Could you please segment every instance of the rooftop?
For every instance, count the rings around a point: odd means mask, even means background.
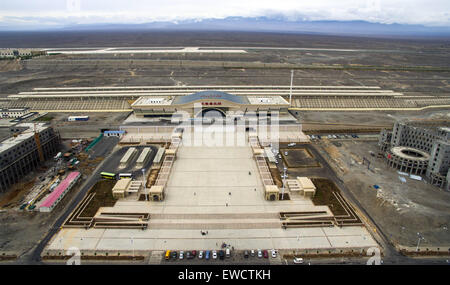
[[[14,127],[23,127],[27,128],[27,129],[21,132],[15,137],[14,136],[0,142],[0,153],[1,153],[13,147],[18,144],[23,142],[34,136],[34,128],[36,125],[36,130],[38,133],[48,128],[49,127],[42,123],[32,124],[34,123],[20,123],[22,124],[18,124]]]
[[[45,200],[41,205],[41,207],[49,207],[53,206],[55,202],[61,195],[70,185],[80,174],[80,172],[76,171],[69,173],[67,176],[54,190]]]
[[[128,187],[131,181],[131,179],[123,178],[125,179],[122,179],[118,180],[114,187],[113,187],[112,191],[125,191]]]
[[[280,96],[269,96],[259,97],[247,96],[247,98],[250,103],[250,104],[265,105],[289,105],[289,102]]]
[[[239,96],[220,91],[209,90],[207,91],[202,91],[189,95],[183,96],[179,96],[174,99],[173,104],[179,105],[180,104],[185,104],[194,102],[200,100],[208,99],[219,100],[225,100],[239,104],[248,104],[249,102],[246,96]]]
[[[145,97],[141,97],[135,101],[132,105],[132,106],[149,105],[160,105],[158,106],[165,105],[171,105],[174,100],[173,100],[171,96],[163,97],[147,97],[143,96]]]

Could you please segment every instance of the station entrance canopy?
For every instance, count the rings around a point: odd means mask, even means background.
[[[187,112],[192,117],[201,116],[205,114],[205,109],[215,110],[225,115],[230,111],[243,113],[252,112],[258,113],[263,111],[267,112],[276,111],[282,113],[286,113],[289,106],[289,102],[280,96],[264,96],[258,97],[240,96],[220,91],[209,90],[199,92],[184,96],[163,96],[159,97],[149,96],[143,96],[137,99],[131,106],[136,116],[141,117],[170,116],[179,111]]]

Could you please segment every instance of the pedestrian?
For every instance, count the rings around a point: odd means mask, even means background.
[[[231,192],[229,192],[230,197],[231,196]]]

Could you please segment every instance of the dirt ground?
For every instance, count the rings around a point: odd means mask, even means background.
[[[115,204],[116,200],[112,195],[112,191],[111,190],[114,186],[117,181],[113,180],[99,180],[88,193],[96,193],[96,194],[83,211],[80,216],[85,217],[93,217],[96,213],[100,207],[111,207]]]
[[[341,191],[337,187],[331,180],[322,178],[311,178],[312,181],[316,187],[316,193],[312,200],[315,205],[327,205],[330,209],[334,215],[345,215],[346,211],[345,210],[336,198],[332,193]]]
[[[22,211],[15,207],[4,209],[3,207],[0,211],[0,253],[13,253],[20,258],[22,255],[27,254],[34,248],[49,230],[59,216],[70,201],[79,191],[79,186],[82,182],[81,180],[78,185],[73,188],[56,207],[51,213],[43,213],[35,211]]]
[[[337,175],[342,179],[347,187],[355,196],[366,210],[394,243],[406,246],[415,246],[417,242],[417,235],[418,231],[425,239],[421,245],[438,246],[450,246],[450,233],[447,229],[450,225],[450,193],[446,192],[423,181],[418,181],[405,177],[408,182],[402,183],[396,170],[387,166],[382,158],[375,158],[370,155],[368,151],[378,152],[377,142],[359,142],[353,140],[345,142],[341,141],[341,147],[337,147],[341,155],[337,160],[349,170],[344,173],[337,169],[334,162],[329,163],[336,168]],[[363,156],[371,161],[370,170],[366,169],[368,164],[362,165]],[[374,185],[380,186],[380,190],[375,190]]]
[[[303,168],[320,167],[320,164],[315,160],[313,155],[305,148],[281,148],[280,150],[280,154],[288,168]],[[287,153],[288,155],[285,154]]]

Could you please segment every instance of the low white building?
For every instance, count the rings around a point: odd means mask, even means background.
[[[4,109],[0,109],[1,118],[18,118],[23,116],[29,113],[31,109],[27,108],[6,108]]]

